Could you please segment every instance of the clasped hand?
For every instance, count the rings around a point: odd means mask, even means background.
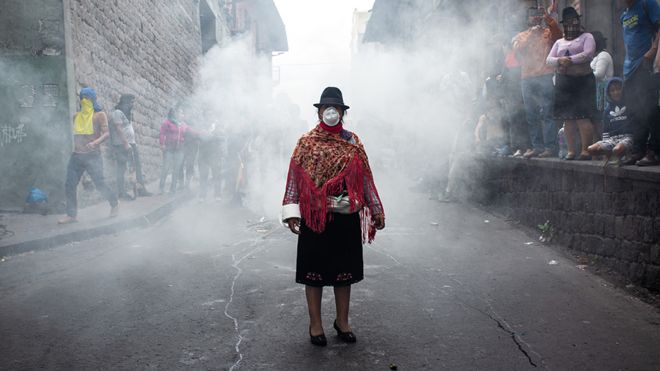
[[[290,218],[286,220],[286,222],[288,227],[292,233],[296,234],[300,234],[300,218]],[[377,230],[382,230],[385,226],[385,219],[383,214],[379,214],[373,216],[374,225]]]

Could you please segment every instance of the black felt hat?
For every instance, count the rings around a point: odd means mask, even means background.
[[[562,10],[562,18],[561,23],[564,23],[566,20],[576,18],[580,18],[579,14],[574,7],[567,7]]]
[[[321,95],[320,102],[313,105],[318,108],[325,105],[328,106],[337,106],[341,107],[345,110],[349,109],[350,107],[344,104],[343,99],[342,93],[339,88],[333,87],[326,87],[323,91]]]

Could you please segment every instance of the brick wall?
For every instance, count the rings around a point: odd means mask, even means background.
[[[189,0],[154,1],[150,0],[110,0],[106,1],[70,0],[68,10],[71,21],[71,42],[74,62],[75,80],[78,85],[87,84],[96,88],[101,103],[108,109],[113,108],[121,93],[132,93],[138,97],[134,111],[134,117],[138,144],[140,148],[144,171],[149,181],[158,178],[161,156],[158,144],[159,127],[169,108],[178,101],[189,95],[193,88],[197,66],[202,53],[197,1]],[[111,174],[112,162],[106,161],[106,173]]]
[[[627,277],[633,282],[655,290],[660,290],[660,169],[642,169],[634,167],[603,168],[601,162],[571,162],[551,160],[486,159],[478,161],[480,166],[474,168],[472,175],[478,175],[469,182],[476,192],[472,193],[475,200],[531,227],[549,221],[555,230],[554,242],[588,255],[601,264]]]

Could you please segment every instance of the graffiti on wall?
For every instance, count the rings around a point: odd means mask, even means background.
[[[30,108],[34,107],[34,105],[36,94],[36,89],[34,85],[25,84],[18,87],[17,92],[17,100],[20,108]]]
[[[18,144],[22,143],[24,138],[27,137],[27,133],[25,129],[25,125],[21,123],[15,126],[8,124],[0,124],[0,147],[13,144]]]
[[[58,103],[59,91],[59,86],[55,84],[43,84],[43,91],[44,95],[43,106],[46,107],[57,107]]]
[[[58,106],[58,99],[60,95],[59,89],[59,85],[55,84],[44,84],[40,85],[24,84],[16,87],[16,99],[20,108],[34,108],[36,103],[43,107],[54,108]]]

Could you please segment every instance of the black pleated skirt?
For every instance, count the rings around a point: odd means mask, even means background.
[[[332,217],[326,224],[325,230],[321,233],[317,233],[308,228],[302,220],[297,248],[296,283],[312,286],[346,286],[361,281],[363,277],[363,251],[361,225],[359,213],[347,214],[332,213]]]

